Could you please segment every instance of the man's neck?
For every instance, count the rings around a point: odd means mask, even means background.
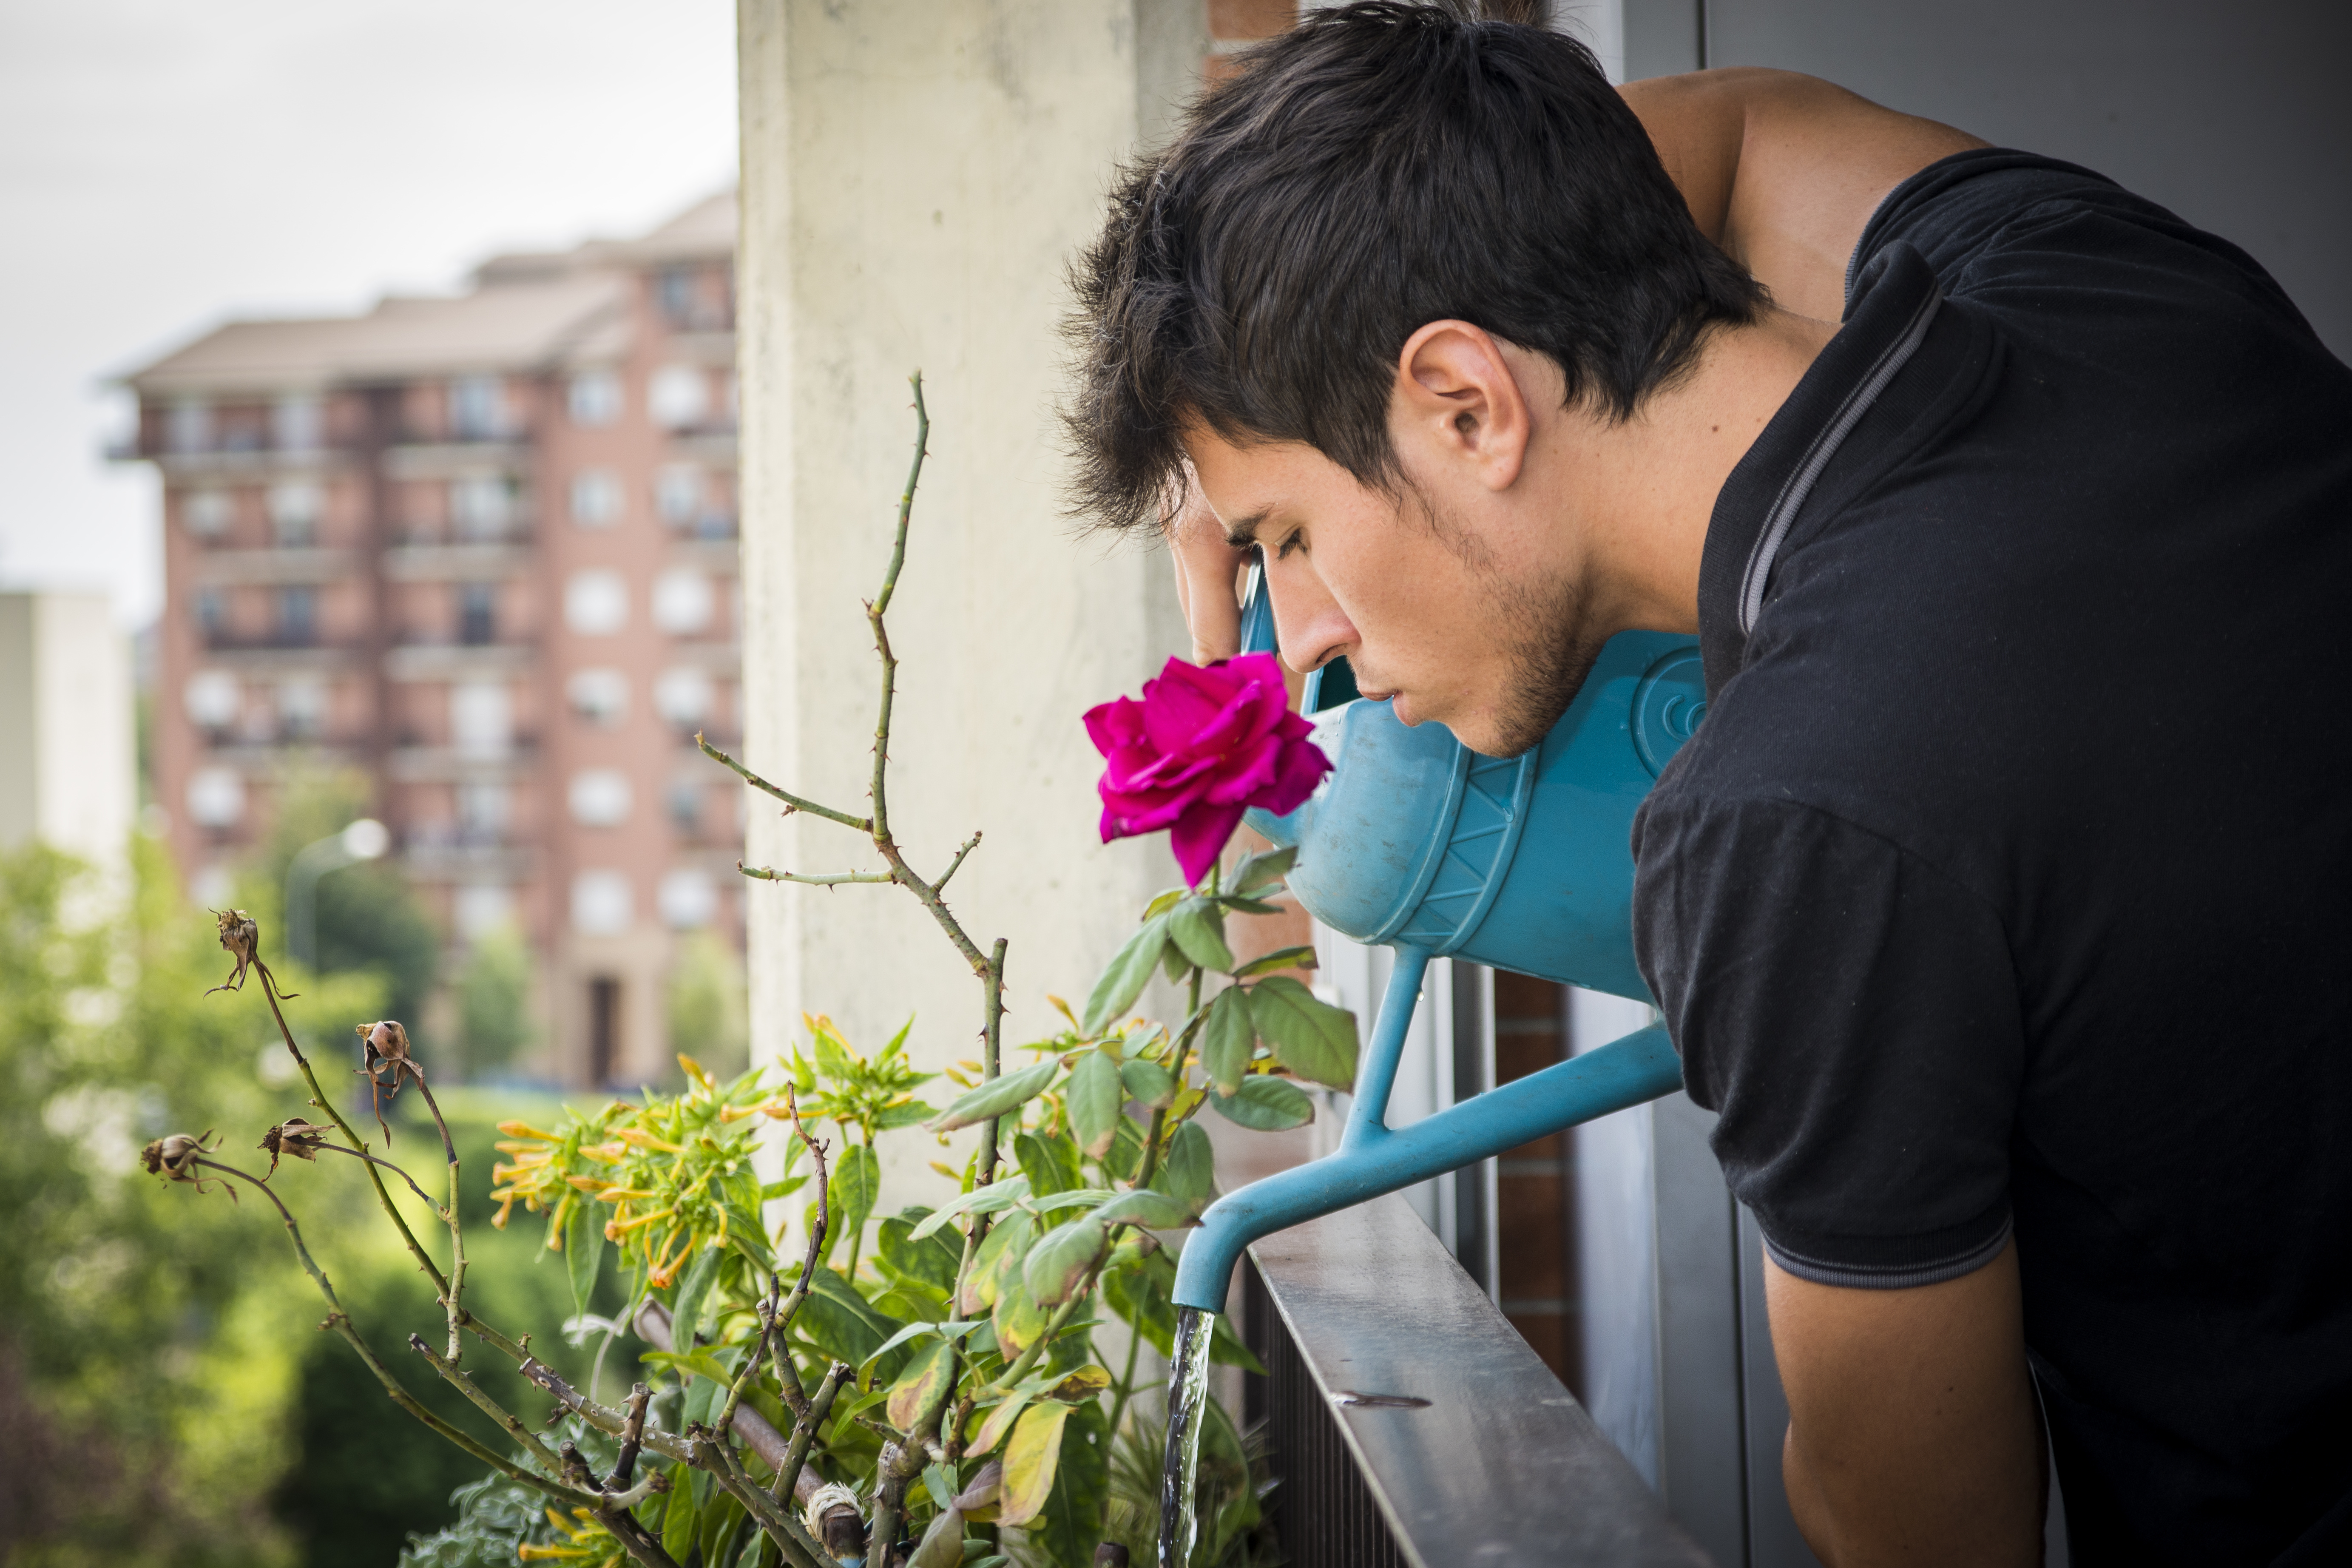
[[[1717,330],[1706,345],[1696,368],[1675,385],[1654,395],[1632,419],[1614,425],[1572,410],[1562,436],[1588,547],[1587,601],[1596,627],[1696,633],[1698,628],[1698,579],[1706,539],[1717,496],[1729,476],[1837,330],[1837,325],[1770,309],[1754,325]]]

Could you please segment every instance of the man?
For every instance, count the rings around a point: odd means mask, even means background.
[[[1068,407],[1087,508],[1117,525],[1169,526],[1199,658],[1235,650],[1234,568],[1262,550],[1286,659],[1299,669],[1346,657],[1362,690],[1493,755],[1532,745],[1559,717],[1607,637],[1637,626],[1699,636],[1712,705],[1636,823],[1636,945],[1734,1191],[1762,1222],[1773,1344],[1792,1413],[1782,1469],[1798,1522],[1827,1563],[2028,1563],[2039,1559],[2045,1415],[2079,1564],[2352,1562],[2352,824],[2342,694],[2352,659],[2352,380],[2252,259],[2084,170],[2008,151],[1788,73],[1724,70],[1611,89],[1578,46],[1534,30],[1383,3],[1322,14],[1264,49],[1117,190],[1107,230],[1076,268],[1078,387]]]

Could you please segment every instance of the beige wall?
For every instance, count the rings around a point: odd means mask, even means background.
[[[105,595],[51,592],[0,594],[0,849],[37,838],[107,868],[121,868],[136,805],[131,678],[128,640],[114,623],[111,604]]]
[[[1050,1030],[1049,990],[1079,1001],[1151,893],[1175,879],[1163,840],[1097,844],[1095,755],[1079,723],[1084,708],[1139,685],[1181,640],[1162,556],[1127,544],[1075,540],[1058,510],[1062,466],[1053,426],[1066,258],[1099,226],[1111,164],[1156,131],[1196,77],[1206,37],[1200,0],[1037,0],[1015,7],[973,0],[740,0],[743,212],[739,346],[743,381],[746,729],[749,761],[775,779],[845,810],[863,811],[877,675],[859,602],[877,588],[913,431],[906,374],[923,370],[934,433],[892,628],[900,663],[892,820],[918,865],[935,872],[974,828],[988,836],[951,888],[951,902],[977,940],[1010,937],[1008,1045]],[[878,1047],[911,1011],[915,1057],[929,1068],[977,1053],[977,984],[912,898],[892,888],[759,887],[749,899],[755,1058],[801,1038],[801,1011],[830,1011],[862,1049]],[[852,832],[753,800],[747,858],[753,863],[821,871],[869,867],[874,853]],[[935,1148],[914,1137],[886,1157],[886,1207],[922,1196]]]

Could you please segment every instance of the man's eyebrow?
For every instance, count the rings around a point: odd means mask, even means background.
[[[1254,547],[1257,542],[1256,531],[1264,522],[1273,509],[1266,507],[1244,516],[1228,526],[1226,543],[1233,548],[1244,549]]]

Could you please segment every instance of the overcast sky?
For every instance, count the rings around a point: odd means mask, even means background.
[[[104,465],[98,450],[124,426],[124,399],[101,382],[231,316],[356,310],[383,292],[446,289],[485,252],[640,230],[733,178],[735,153],[732,5],[712,0],[0,0],[0,584],[106,587],[127,626],[152,619],[162,590],[154,481],[145,470]]]

